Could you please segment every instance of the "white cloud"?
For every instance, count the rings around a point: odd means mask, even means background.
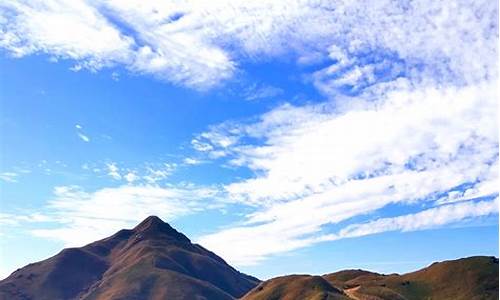
[[[212,85],[232,74],[233,64],[222,50],[212,45],[205,35],[190,26],[196,24],[179,24],[167,21],[170,16],[178,12],[182,7],[167,4],[146,5],[140,2],[127,1],[114,2],[60,1],[49,2],[31,1],[3,2],[0,28],[3,34],[0,45],[16,56],[22,56],[33,53],[44,52],[58,57],[76,60],[75,70],[86,68],[93,70],[116,65],[123,65],[132,71],[140,73],[148,73],[172,82],[200,88]]]
[[[106,166],[108,170],[108,172],[107,174],[113,178],[113,179],[118,180],[122,179],[122,177],[120,173],[119,172],[120,170],[116,163],[107,163]]]
[[[111,75],[112,80],[117,81],[121,80],[120,79],[120,74],[117,72],[112,72]]]
[[[229,160],[238,165],[242,165],[259,172],[260,176],[229,185],[226,190],[235,197],[256,204],[268,200],[286,200],[318,192],[333,186],[338,186],[355,179],[375,176],[404,174],[413,171],[447,168],[475,175],[463,179],[474,182],[476,178],[498,154],[495,81],[459,89],[453,88],[442,89],[430,88],[420,90],[398,90],[381,96],[378,102],[353,108],[344,112],[332,110],[323,104],[296,108],[285,106],[263,116],[259,123],[238,126],[232,131],[223,127],[201,135],[206,143],[216,151],[221,150],[229,154]],[[262,145],[242,144],[241,139],[245,136],[263,139]],[[224,144],[220,141],[231,141]]]
[[[0,46],[17,56],[41,52],[60,58],[75,59],[76,69],[89,68],[93,70],[114,65],[122,65],[134,72],[150,74],[174,83],[200,88],[212,86],[232,76],[240,61],[252,61],[285,56],[290,53],[300,61],[322,61],[317,56],[337,61],[339,74],[327,70],[315,79],[317,86],[330,93],[334,83],[358,82],[366,76],[378,77],[379,71],[398,73],[394,64],[387,66],[383,54],[364,61],[368,49],[402,60],[398,66],[408,73],[420,72],[422,66],[427,72],[443,76],[458,76],[462,80],[474,80],[485,75],[492,76],[497,73],[488,59],[497,51],[496,41],[498,34],[498,5],[495,1],[456,2],[435,1],[403,2],[384,0],[338,2],[298,1],[277,2],[273,1],[222,1],[207,3],[194,1],[147,3],[132,0],[126,1],[27,1],[1,1],[0,29],[2,33]],[[464,44],[468,47],[455,47]]]
[[[494,201],[467,202],[456,204],[441,206],[429,209],[413,214],[404,215],[392,218],[383,218],[362,224],[352,224],[341,230],[338,235],[326,236],[322,237],[321,240],[344,238],[351,237],[356,237],[390,231],[394,231],[398,230],[403,232],[427,229],[470,218],[488,215],[498,213],[499,206],[498,197]]]
[[[0,223],[2,226],[2,227],[6,225],[14,225],[18,224],[18,219],[15,215],[4,213],[0,213]]]
[[[164,80],[201,89],[215,85],[233,76],[240,63],[292,56],[301,64],[311,64],[305,77],[331,99],[327,103],[297,107],[286,104],[262,116],[258,122],[242,123],[229,122],[212,127],[192,140],[193,148],[210,158],[227,159],[228,163],[255,171],[254,177],[227,185],[226,190],[232,200],[253,206],[255,211],[246,217],[246,226],[224,230],[200,239],[212,249],[228,244],[235,245],[229,253],[221,251],[231,261],[242,263],[256,262],[270,255],[306,246],[325,234],[322,228],[361,214],[367,214],[392,203],[404,204],[434,200],[437,194],[445,194],[435,204],[465,201],[478,196],[499,194],[491,184],[496,178],[491,171],[498,163],[497,69],[498,65],[498,3],[494,1],[429,1],[411,2],[369,0],[344,2],[288,1],[224,1],[201,3],[192,1],[150,4],[139,1],[105,1],[1,2],[0,29],[0,46],[17,56],[40,52],[77,61],[75,69],[88,68],[92,70],[121,64],[133,72],[152,74]],[[143,179],[154,184],[170,175],[170,168],[151,169]],[[118,168],[107,167],[110,175],[118,179],[122,178]],[[468,191],[455,192],[461,185],[468,185]],[[459,210],[452,210],[452,215],[461,216]],[[316,62],[323,62],[321,67],[313,67]]]
[[[119,163],[108,160],[108,162],[102,163],[103,162],[85,163],[80,167],[85,171],[100,175],[105,174],[114,180],[126,183],[145,184],[157,184],[161,182],[165,183],[165,180],[177,170],[179,164],[170,162],[142,162],[138,164],[127,164],[123,162]],[[192,165],[202,163],[201,161],[190,158],[182,161],[187,165]]]
[[[412,231],[429,229],[469,219],[498,213],[498,197],[494,200],[476,202],[465,202],[428,209],[414,214],[404,215],[392,218],[383,218],[361,224],[353,224],[344,228],[337,233],[329,234],[321,234],[320,221],[312,221],[316,218],[323,218],[328,217],[330,221],[335,223],[366,212],[370,209],[362,209],[363,205],[373,206],[372,200],[347,201],[334,206],[326,207],[327,212],[322,212],[326,208],[319,205],[315,211],[297,204],[293,213],[288,213],[289,220],[278,218],[272,222],[250,226],[238,226],[200,237],[197,242],[221,255],[232,264],[239,265],[252,265],[260,263],[270,256],[313,245],[320,242],[333,241],[345,238],[350,238],[390,231]],[[227,248],[223,245],[232,245]]]
[[[17,178],[19,175],[18,173],[12,172],[4,172],[0,173],[0,179],[6,182],[14,183],[17,182]]]
[[[130,47],[133,41],[111,26],[99,12],[84,1],[3,1],[1,4],[2,8],[1,23],[2,38],[0,44],[17,56],[21,56],[38,52],[44,52],[57,57],[70,58],[79,61],[79,64],[92,69],[97,69],[114,61],[124,61],[128,54],[125,50]]]
[[[239,124],[231,130],[226,125],[212,128],[218,133],[203,135],[218,137],[214,144],[208,139],[201,140],[217,151],[220,147],[226,152],[228,161],[255,171],[255,177],[227,185],[226,190],[233,200],[255,207],[253,213],[246,215],[244,225],[217,232],[200,238],[201,243],[238,265],[258,263],[269,256],[311,245],[326,235],[325,225],[336,224],[356,216],[366,215],[393,203],[408,205],[423,201],[434,201],[436,194],[447,193],[464,184],[469,184],[468,195],[461,201],[484,196],[498,195],[498,187],[489,182],[497,182],[498,156],[498,144],[495,82],[490,82],[461,88],[400,90],[381,95],[376,103],[366,104],[339,111],[331,108],[326,104],[298,107],[287,105],[262,116],[259,122],[252,124]],[[223,134],[230,135],[234,142],[228,147],[221,147],[218,141]],[[258,144],[244,143],[246,136],[263,140]],[[230,251],[216,245],[232,244]],[[435,204],[444,203],[442,199]]]
[[[103,162],[85,163],[80,167],[85,171],[100,175],[104,174],[116,181],[120,181],[124,183],[145,184],[157,184],[161,182],[166,183],[165,181],[177,170],[179,164],[168,162],[142,162],[138,164],[127,164],[123,162],[119,163],[108,160],[108,162],[102,163]],[[182,162],[187,165],[192,165],[202,163],[201,161],[190,158]]]
[[[139,179],[139,178],[136,174],[132,172],[128,172],[125,176],[123,176],[126,181],[130,183],[131,183]]]
[[[61,186],[54,189],[55,198],[49,202],[43,211],[46,217],[45,222],[49,221],[55,225],[48,229],[36,229],[31,232],[36,236],[63,241],[68,246],[81,246],[85,244],[110,235],[123,228],[131,228],[149,215],[157,215],[167,222],[176,218],[202,210],[215,207],[218,196],[218,190],[208,187],[183,186],[171,187],[163,187],[147,185],[135,186],[125,185],[119,187],[99,189],[93,192],[88,192],[77,186]]]
[[[83,128],[80,124],[76,124],[75,127],[77,132],[77,136],[83,141],[88,143],[90,140],[89,136],[85,134],[82,132]]]
[[[438,205],[445,204],[466,201],[477,198],[487,197],[491,197],[499,192],[498,183],[498,160],[489,168],[488,172],[479,178],[477,183],[465,189],[460,189],[451,191],[439,198],[436,202]]]
[[[213,147],[207,143],[203,143],[197,140],[198,139],[193,139],[191,142],[192,145],[195,150],[203,152],[207,152],[213,150]]]
[[[176,164],[164,163],[161,167],[157,168],[149,167],[147,169],[147,175],[142,176],[142,179],[151,184],[161,181],[167,178],[174,172],[177,167],[177,165]]]
[[[197,165],[202,163],[202,161],[194,158],[186,157],[183,161],[185,164],[190,165]]]
[[[254,101],[263,99],[267,99],[274,98],[283,94],[284,90],[280,88],[269,85],[261,84],[252,84],[244,90],[243,95],[244,99],[250,101]]]
[[[453,202],[455,206],[437,208],[422,215],[434,212],[444,215],[442,224],[462,220],[464,211],[470,208],[472,212],[498,213],[496,209],[482,210],[483,205],[492,208],[490,201],[471,208],[467,200],[498,196],[497,178],[498,160],[497,67],[498,3],[476,2],[471,5],[447,2],[391,3],[372,1],[362,3],[367,6],[359,10],[361,2],[354,1],[335,8],[338,31],[332,31],[339,39],[323,45],[330,61],[328,66],[316,71],[310,76],[315,86],[331,98],[328,102],[297,107],[286,104],[260,116],[258,121],[227,122],[210,128],[193,140],[193,147],[209,158],[224,158],[229,164],[250,169],[255,174],[250,178],[228,184],[225,188],[231,199],[253,207],[255,211],[245,216],[244,224],[199,238],[204,245],[219,252],[230,261],[237,264],[257,263],[269,256],[310,245],[329,235],[327,225],[349,222],[352,217],[370,214],[391,204],[412,205],[424,202],[436,205]],[[216,245],[234,245],[228,251]],[[402,217],[396,223],[411,219]]]
[[[78,136],[82,141],[86,142],[90,142],[90,138],[87,136],[79,132],[80,133],[77,133]]]
[[[6,235],[12,233],[11,228],[15,227],[20,226],[26,223],[33,223],[50,221],[51,219],[45,215],[37,212],[24,215],[22,214],[17,214],[0,212],[0,236]]]

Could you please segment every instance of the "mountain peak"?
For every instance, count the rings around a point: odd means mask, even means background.
[[[164,224],[168,224],[162,220],[158,216],[152,215],[146,218],[135,227],[140,227],[154,225],[158,224],[159,225]]]
[[[133,230],[136,234],[145,235],[166,235],[175,239],[190,242],[190,240],[184,235],[176,230],[167,223],[162,220],[156,216],[149,216],[136,226]]]
[[[28,299],[47,300],[59,299],[57,300],[149,299],[206,299],[229,300],[238,299],[259,283],[257,279],[239,272],[226,263],[220,257],[198,245],[190,243],[189,239],[156,216],[150,216],[137,225],[134,229],[124,229],[111,236],[80,248],[66,249],[49,259],[23,267],[0,282],[0,300],[24,300]]]

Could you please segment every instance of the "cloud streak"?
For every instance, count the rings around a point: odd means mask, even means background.
[[[83,141],[87,143],[90,142],[90,137],[87,135],[83,133],[83,127],[81,125],[77,124],[76,123],[75,127],[77,131],[77,136]]]
[[[316,87],[328,100],[322,103],[297,106],[285,104],[251,120],[230,121],[214,125],[191,141],[201,160],[214,160],[253,171],[252,177],[228,183],[224,188],[226,199],[254,209],[237,225],[200,238],[202,243],[237,264],[257,263],[270,256],[323,241],[393,230],[417,230],[496,213],[498,188],[493,185],[498,179],[498,117],[497,113],[498,45],[498,3],[493,1],[391,1],[242,1],[147,3],[136,1],[56,1],[2,1],[0,20],[0,46],[16,57],[39,53],[74,61],[74,70],[87,69],[94,71],[104,68],[121,66],[134,73],[151,75],[165,81],[202,90],[221,84],[237,74],[241,65],[284,57],[307,67],[302,78]],[[147,184],[136,186],[136,174],[111,163],[107,167],[107,174],[117,180],[126,180],[130,185],[90,192],[71,187],[58,188],[50,208],[66,228],[40,230],[33,232],[40,236],[55,236],[71,245],[78,229],[89,239],[102,228],[116,228],[153,209],[177,216],[198,210],[197,197],[203,199],[214,195],[212,190],[182,190],[157,186],[173,172],[169,167],[148,169],[148,174],[139,178]],[[434,205],[438,207],[410,215],[372,220],[362,224],[348,225],[338,233],[327,232],[326,226],[350,221],[354,217],[367,216],[391,204],[406,205]],[[275,97],[283,91],[255,86],[250,88],[249,99]],[[115,207],[120,207],[109,221],[99,214]],[[417,217],[435,218],[419,223]],[[194,164],[195,160],[185,160],[184,164]],[[97,212],[99,222],[92,221]],[[177,197],[188,201],[179,203]]]
[[[89,141],[90,143],[90,138],[87,136],[81,133],[77,133],[78,137],[83,141],[88,143]]]
[[[356,10],[360,2],[335,7],[339,37],[333,26],[330,44],[323,45],[327,55],[325,66],[309,74],[310,81],[330,99],[324,103],[299,106],[285,104],[252,120],[230,121],[214,126],[192,139],[193,148],[210,159],[222,159],[225,163],[253,171],[253,177],[227,184],[225,189],[231,199],[253,208],[253,212],[245,216],[243,223],[199,238],[204,245],[219,251],[232,262],[238,264],[257,263],[270,256],[308,246],[320,241],[361,235],[372,226],[377,229],[372,233],[399,230],[421,229],[457,222],[466,218],[498,213],[497,204],[498,188],[495,184],[498,180],[497,50],[498,5],[480,1],[457,12],[462,3],[447,4],[435,2],[400,4],[369,1],[366,8]],[[391,204],[406,205],[435,205],[439,207],[411,214],[349,226],[354,216],[367,218]],[[345,225],[342,234],[328,232],[328,225]],[[418,223],[415,218],[428,216],[436,219]],[[232,250],[224,250],[216,245],[233,244]],[[483,202],[469,202],[473,200],[487,199]]]
[[[0,179],[5,182],[13,183],[17,182],[17,177],[18,179],[19,174],[14,172],[4,172],[0,173]]]
[[[2,33],[0,47],[19,57],[35,53],[45,53],[54,57],[75,60],[75,71],[84,68],[96,70],[106,67],[123,66],[133,72],[148,74],[173,83],[203,89],[216,85],[234,75],[240,61],[254,62],[263,59],[291,56],[301,63],[314,55],[320,57],[315,61],[331,61],[331,66],[317,72],[314,76],[315,85],[326,93],[335,93],[334,89],[368,86],[379,80],[390,80],[402,75],[424,71],[443,79],[453,77],[457,80],[475,80],[478,74],[496,72],[486,59],[497,51],[494,41],[498,35],[498,4],[490,1],[462,2],[445,2],[427,1],[402,3],[397,1],[289,1],[285,2],[267,1],[252,2],[244,1],[222,1],[205,4],[193,1],[148,4],[138,1],[31,1],[1,1],[0,29]],[[467,49],[452,46],[467,43]],[[366,55],[369,48],[375,55]]]
[[[51,228],[41,228],[30,231],[33,235],[63,242],[66,247],[80,246],[112,234],[120,229],[132,227],[149,215],[157,215],[167,221],[171,221],[182,216],[189,215],[201,210],[217,208],[218,190],[208,187],[199,187],[187,185],[161,187],[148,185],[126,185],[122,186],[97,189],[92,192],[88,192],[77,186],[62,186],[54,188],[54,199],[50,200],[43,211],[43,222],[48,222],[52,224]]]
[[[357,237],[391,231],[400,231],[407,232],[432,228],[459,221],[464,219],[490,215],[498,213],[499,202],[498,197],[493,200],[476,202],[468,202],[451,205],[446,205],[422,211],[418,213],[405,215],[392,218],[383,218],[363,224],[352,224],[341,230],[338,235],[326,236],[322,237],[321,240],[326,240],[353,237]]]
[[[352,101],[362,100],[363,105],[354,105],[349,109],[338,111],[324,104],[300,107],[286,105],[262,116],[258,123],[214,126],[211,132],[199,137],[199,143],[206,143],[207,152],[223,152],[226,160],[231,164],[253,170],[256,174],[251,178],[229,184],[224,187],[232,200],[254,207],[254,212],[245,216],[245,226],[217,232],[199,239],[204,245],[222,252],[228,260],[238,264],[251,264],[260,262],[267,257],[311,245],[328,235],[325,225],[344,223],[357,216],[366,216],[391,204],[411,205],[435,201],[436,205],[498,195],[498,141],[495,81],[481,84],[458,88],[405,90],[401,89],[380,95],[376,103],[364,102],[359,96]],[[461,210],[444,209],[438,213],[450,213],[443,224],[461,220]],[[228,251],[216,246],[229,243],[233,246],[234,251]],[[258,144],[247,144],[248,139],[261,139]],[[223,139],[231,143],[220,143]]]

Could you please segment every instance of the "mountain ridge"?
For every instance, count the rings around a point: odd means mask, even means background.
[[[156,216],[150,216],[132,229],[123,229],[108,237],[79,248],[67,248],[52,257],[17,270],[8,277],[0,282],[0,300],[34,299],[38,300],[75,299],[95,300],[122,299],[232,299],[240,297],[257,284],[259,280],[236,270],[215,254],[199,245],[191,243],[189,239]]]
[[[498,299],[499,292],[498,281],[499,277],[498,266],[498,258],[491,256],[473,256],[458,259],[432,263],[432,264],[416,271],[403,274],[383,274],[357,269],[343,270],[322,275],[289,275],[270,279],[262,282],[244,296],[241,300],[290,300],[294,299],[309,300],[345,300],[349,299],[358,300],[415,300],[426,299],[449,300],[491,300]],[[314,280],[319,283],[322,278],[321,284],[310,284]],[[295,295],[301,295],[300,299]],[[328,281],[329,285],[323,283]]]
[[[434,263],[417,271],[401,274],[384,274],[358,269],[349,269],[321,275],[294,274],[277,277],[262,282],[256,278],[239,272],[214,253],[197,244],[156,216],[150,216],[131,229],[123,229],[110,236],[78,248],[68,248],[45,260],[30,264],[17,270],[0,282],[0,300],[158,300],[162,299],[231,300],[237,299],[246,300],[408,300],[428,299],[449,300],[498,300],[498,257],[476,256]]]

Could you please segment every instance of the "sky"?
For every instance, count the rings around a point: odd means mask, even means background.
[[[387,273],[412,271],[436,261],[475,255],[498,255],[498,157],[498,3],[494,1],[353,1],[168,1],[0,0],[0,277],[5,277],[19,267],[54,255],[64,247],[78,247],[110,235],[122,228],[131,228],[149,215],[156,215],[242,271],[263,279],[290,273],[323,274],[346,268],[360,268]]]

